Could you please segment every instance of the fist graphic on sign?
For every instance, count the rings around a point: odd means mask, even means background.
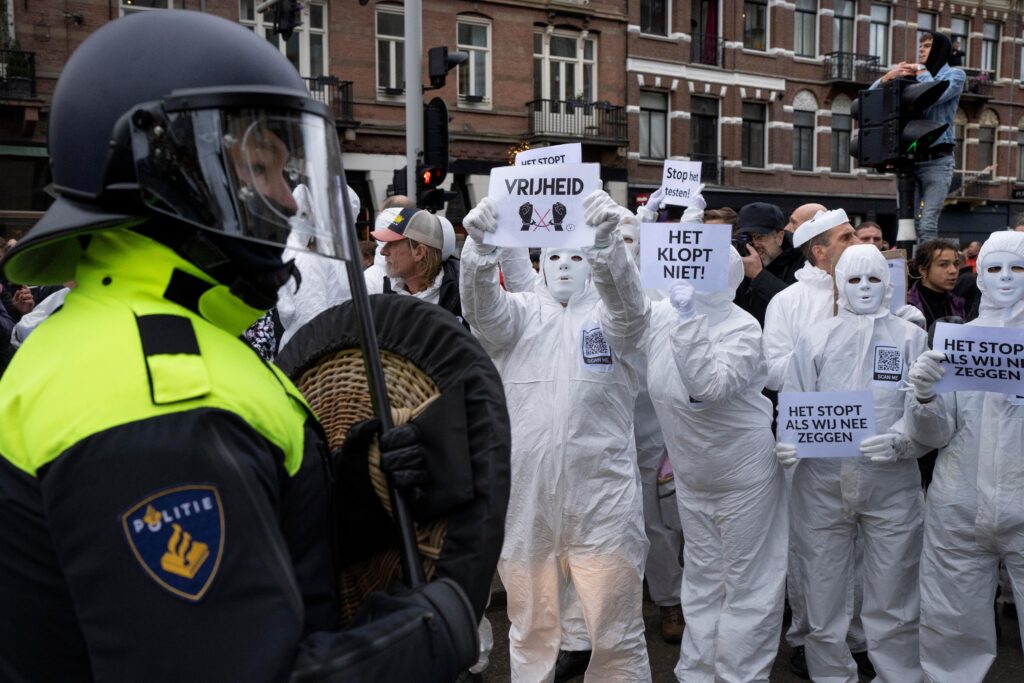
[[[521,231],[528,231],[533,222],[530,220],[533,213],[533,205],[529,201],[520,206],[519,213],[522,223]]]
[[[553,206],[552,210],[554,227],[555,231],[563,231],[562,223],[566,214],[566,209],[565,205],[557,201]]]

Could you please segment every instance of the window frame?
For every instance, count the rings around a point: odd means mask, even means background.
[[[802,109],[793,109],[793,152],[792,167],[794,171],[813,172],[815,167],[816,157],[816,137],[815,133],[817,118],[817,111]],[[807,167],[797,161],[805,150],[803,142],[798,135],[798,131],[807,131],[809,145],[807,151],[808,163]],[[810,116],[810,126],[797,125],[797,114]]]
[[[840,13],[834,9],[833,16],[833,23],[832,52],[852,53],[856,52],[857,39],[856,3],[852,0],[835,0],[834,5],[844,2],[849,4],[852,13],[848,16]],[[850,46],[847,48],[842,45],[837,43],[841,36],[847,35],[846,32],[839,30],[844,23],[849,25]]]
[[[820,9],[818,0],[807,0],[814,5],[814,10],[800,9],[800,0],[795,0],[794,11],[794,55],[798,57],[813,58],[818,57],[819,25],[819,13]],[[806,27],[801,26],[801,22],[810,21],[812,32],[810,52],[801,52],[801,48],[807,49],[802,44],[803,31]]]
[[[756,52],[767,52],[769,47],[770,41],[769,33],[770,29],[769,10],[769,4],[768,0],[744,0],[743,5],[742,23],[743,37],[743,49]],[[747,22],[748,6],[760,8],[759,13],[762,19],[762,25],[759,30],[763,33],[763,46],[758,47],[748,44],[748,26]]]
[[[641,89],[639,101],[640,114],[638,136],[638,152],[641,160],[663,161],[669,157],[670,137],[670,123],[669,114],[671,106],[671,95],[668,91],[649,89]],[[650,155],[651,148],[652,130],[651,112],[659,112],[663,114],[662,126],[663,156]],[[659,96],[666,107],[662,110],[645,107],[643,101],[644,94]],[[643,128],[645,114],[648,118],[647,128],[648,132],[647,149],[645,155]]]
[[[979,178],[983,180],[991,180],[996,173],[997,151],[998,126],[991,126],[981,125],[977,130],[978,166]],[[983,159],[982,150],[987,147],[990,157],[987,164]],[[991,139],[982,141],[982,131],[990,131]],[[987,175],[983,174],[984,168],[992,166],[992,171]]]
[[[664,25],[664,30],[660,32],[649,30],[645,30],[644,21],[644,5],[658,0],[640,0],[640,18],[639,23],[641,35],[649,35],[663,37],[668,37],[671,33],[672,5],[672,0],[660,0],[663,4],[664,9],[662,18]]]
[[[853,158],[850,154],[850,145],[852,133],[853,119],[852,114],[832,111],[831,115],[830,138],[831,143],[830,168],[832,172],[837,173],[849,174],[853,172]],[[846,128],[840,128],[835,124],[842,122],[846,124]]]
[[[981,52],[981,60],[979,65],[980,71],[986,71],[994,75],[992,77],[998,77],[1000,64],[1000,54],[1002,27],[1001,22],[989,21],[984,21],[983,24]],[[986,35],[986,30],[992,26],[995,31],[995,37],[991,38]],[[986,68],[986,62],[989,61],[986,57],[990,57],[992,69]]]
[[[590,96],[588,104],[596,100],[599,80],[599,43],[596,36],[591,35],[587,30],[577,32],[562,30],[542,30],[533,32],[534,37],[540,35],[542,39],[542,53],[533,52],[533,61],[535,73],[534,82],[534,99],[557,101],[575,101],[577,93],[566,94],[564,99],[554,96],[551,91],[550,77],[551,65],[553,61],[572,64],[574,71],[574,88],[577,83],[582,89],[578,91],[586,97],[586,68],[589,64],[592,68],[591,73]],[[576,55],[573,59],[551,55],[550,45],[552,37],[573,38],[576,43]],[[542,63],[540,88],[536,82],[536,64],[539,59]],[[586,45],[589,41],[593,46],[593,54],[591,58],[586,58]]]
[[[869,42],[868,55],[878,57],[880,64],[885,65],[889,64],[892,15],[892,6],[875,2],[870,4],[869,13]],[[876,9],[885,11],[885,22],[877,21],[874,15]],[[880,48],[877,44],[879,41],[877,36],[880,30],[882,34],[880,53],[875,52]]]
[[[691,156],[695,156],[716,158],[720,156],[721,144],[721,102],[719,98],[701,95],[690,95],[690,133],[689,148]],[[702,120],[707,119],[713,124],[714,132],[714,151],[708,152],[695,150],[697,127],[694,118]],[[709,102],[714,102],[715,114],[711,116],[695,112],[696,108],[694,104],[695,100],[705,100]]]
[[[472,106],[490,109],[492,105],[493,92],[492,67],[492,49],[493,33],[491,20],[479,17],[456,16],[456,44],[458,50],[468,51],[470,57],[466,63],[457,67],[456,79],[457,99],[459,106]],[[464,68],[469,72],[468,79],[472,90],[476,68],[473,58],[473,52],[485,52],[485,59],[484,94],[481,96],[475,93],[469,94],[462,92],[462,74]],[[461,43],[459,39],[459,24],[464,24],[486,28],[486,48]]]
[[[949,36],[951,45],[959,39],[961,43],[962,61],[962,67],[966,68],[969,67],[970,47],[970,40],[971,18],[963,15],[952,15],[950,22],[951,31]],[[953,27],[956,21],[963,21],[964,33],[956,33]]]
[[[405,92],[404,55],[404,7],[392,5],[379,5],[375,7],[374,22],[374,35],[375,85],[378,99],[395,98],[404,98]],[[379,14],[390,14],[402,18],[403,28],[401,37],[379,33]],[[390,63],[389,74],[389,85],[382,86],[380,82],[380,44],[382,40],[390,44],[388,50]],[[396,58],[398,52],[397,45],[402,45],[402,54],[401,59]],[[401,73],[401,83],[397,83],[399,73]],[[398,66],[400,61],[402,65],[400,71]],[[395,84],[391,85],[392,79],[394,79]]]
[[[742,168],[762,169],[767,168],[768,151],[768,106],[766,102],[746,100],[741,102],[741,164]],[[746,110],[748,106],[760,107],[761,119],[748,118]],[[752,128],[753,124],[759,124],[760,128],[761,143],[758,150],[752,135],[754,131]],[[760,153],[759,165],[751,155],[755,152]]]
[[[1017,152],[1017,162],[1015,184],[1024,184],[1024,126],[1018,127]]]
[[[939,19],[938,18],[938,13],[932,11],[919,9],[917,17],[917,27],[916,36],[917,44],[920,45],[922,34],[925,33],[929,33],[934,34],[937,29]],[[921,16],[927,16],[931,17],[931,26],[924,28],[921,27]]]
[[[314,2],[305,2],[302,11],[301,26],[297,27],[288,41],[284,41],[280,36],[272,36],[273,22],[268,15],[255,12],[255,7],[259,5],[260,0],[251,0],[253,14],[251,19],[244,16],[243,9],[243,0],[238,0],[238,23],[253,31],[257,35],[265,39],[273,45],[294,64],[303,78],[316,78],[329,76],[329,65],[328,4],[327,0],[321,0]],[[318,73],[313,67],[312,52],[312,36],[321,36],[322,59]],[[319,28],[312,28],[310,7],[314,4],[322,9],[323,26]],[[297,64],[289,58],[288,50],[293,41],[298,50]],[[271,40],[271,36],[276,40],[276,44]]]
[[[165,7],[136,6],[123,0],[119,0],[119,16],[122,17],[135,13],[148,11],[170,9],[174,9],[174,0],[166,0],[167,3]]]

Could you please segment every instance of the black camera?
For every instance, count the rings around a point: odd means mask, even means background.
[[[740,255],[742,258],[749,255],[747,248],[747,245],[751,244],[751,239],[749,233],[736,233],[732,240],[732,245]]]

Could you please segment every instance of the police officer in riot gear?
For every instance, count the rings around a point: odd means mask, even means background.
[[[284,680],[300,669],[348,680],[451,680],[476,659],[475,614],[455,583],[443,581],[378,602],[373,617],[339,631],[330,534],[330,472],[319,426],[302,397],[285,375],[247,350],[236,337],[275,302],[276,291],[292,274],[281,258],[286,243],[333,257],[343,254],[341,155],[329,110],[310,98],[299,75],[273,46],[238,24],[190,11],[157,11],[133,14],[98,29],[73,55],[55,87],[48,138],[58,200],[0,265],[7,279],[28,284],[77,280],[78,288],[19,351],[0,384],[0,667],[0,679],[14,681],[151,680],[200,681]],[[294,196],[299,185],[313,208],[298,215]]]

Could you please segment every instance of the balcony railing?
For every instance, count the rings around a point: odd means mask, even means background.
[[[693,33],[691,43],[691,63],[716,66],[723,66],[723,51],[725,40],[720,36],[711,34]]]
[[[603,102],[588,102],[577,100],[560,100],[542,99],[532,101],[527,103],[529,118],[529,131],[531,135],[542,137],[576,138],[591,139],[612,142],[621,142],[627,140],[627,120],[625,107]]]
[[[36,84],[35,53],[13,50],[0,50],[0,97],[7,98],[34,98],[36,94]]]
[[[958,170],[954,171],[954,178],[948,196],[951,199],[978,198],[987,198],[992,187],[992,182],[994,166],[990,166],[980,171],[970,171]]]
[[[711,184],[722,184],[724,180],[724,156],[695,153],[690,153],[690,161],[701,161],[701,182]]]
[[[993,72],[974,69],[963,69],[967,77],[961,97],[961,99],[974,100],[991,100],[994,96],[992,90],[994,76]]]
[[[882,75],[883,71],[877,56],[865,55],[846,52],[833,52],[825,55],[824,61],[825,79],[834,82],[843,82],[861,84],[870,84]]]
[[[355,124],[353,108],[352,81],[342,81],[334,76],[305,77],[304,79],[311,94],[315,99],[328,105],[332,112],[336,121],[339,125],[350,124]]]

